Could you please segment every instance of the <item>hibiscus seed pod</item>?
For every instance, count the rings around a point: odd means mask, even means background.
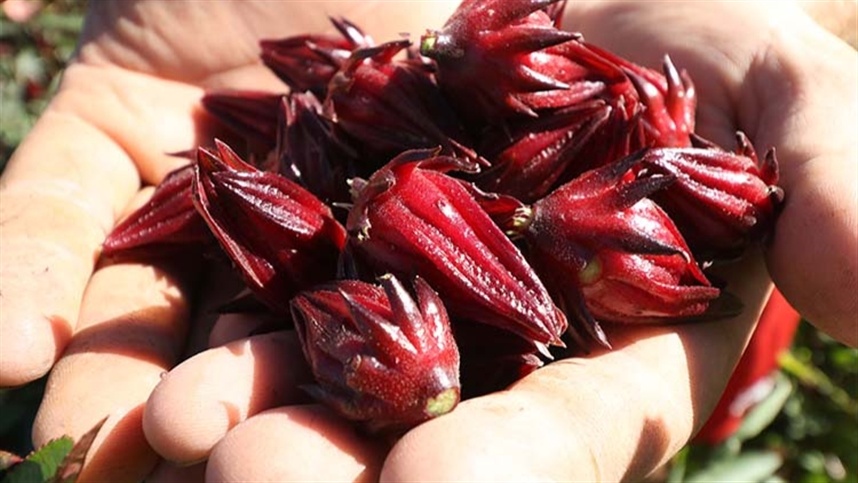
[[[203,219],[194,208],[192,192],[192,185],[194,174],[193,165],[186,165],[168,174],[156,188],[148,202],[132,213],[116,226],[107,237],[102,247],[102,256],[112,256],[132,252],[138,255],[156,255],[176,248],[208,246],[214,241]]]
[[[530,341],[547,355],[546,344],[561,345],[560,337],[566,329],[566,319],[553,303],[543,285],[519,251],[490,218],[460,181],[447,175],[443,171],[475,167],[457,159],[437,155],[437,151],[415,150],[403,153],[374,174],[369,180],[356,184],[356,198],[347,222],[349,235],[348,250],[361,266],[369,267],[376,273],[391,272],[400,276],[421,275],[436,289],[453,315],[506,329]]]
[[[320,98],[324,98],[327,92],[327,86],[333,76],[350,56],[353,50],[373,46],[373,40],[363,33],[356,25],[343,18],[330,18],[331,22],[338,31],[338,35],[313,35],[309,34],[293,36],[280,39],[265,39],[260,42],[262,62],[296,92],[310,91]]]
[[[195,169],[193,192],[195,205],[224,251],[255,294],[273,309],[288,312],[288,298],[297,291],[333,278],[336,273],[336,264],[345,239],[345,230],[333,217],[329,208],[301,186],[275,173],[260,171],[243,161],[225,144],[217,142],[217,153],[200,148]]]
[[[579,155],[595,133],[608,121],[612,109],[603,101],[591,101],[542,115],[537,118],[526,118],[510,122],[508,126],[493,128],[482,136],[480,150],[491,163],[491,167],[480,173],[474,180],[477,185],[488,191],[513,196],[528,204],[542,197],[559,185],[563,175],[569,171],[580,170],[575,165],[585,161]]]
[[[304,388],[315,398],[331,407],[346,418],[362,422],[372,431],[402,432],[424,421],[444,414],[454,409],[460,398],[459,355],[444,305],[429,285],[418,277],[414,282],[415,299],[392,274],[379,278],[381,286],[350,280],[339,281],[300,293],[291,302],[292,313],[304,353],[318,384]]]
[[[567,106],[573,104],[575,100],[586,100],[604,87],[596,83],[571,84],[567,81],[585,73],[580,66],[562,57],[548,54],[545,48],[579,38],[578,34],[557,29],[551,16],[543,10],[559,0],[490,0],[490,1],[463,1],[441,30],[430,31],[421,38],[421,53],[438,62],[438,84],[477,133],[483,125],[497,124],[510,117],[537,116],[533,108],[521,96],[532,93],[557,92],[565,97]]]
[[[394,60],[394,56],[410,46],[410,40],[399,40],[356,51],[345,65],[332,79],[325,105],[326,114],[359,147],[366,158],[375,161],[363,175],[367,175],[395,155],[410,149],[441,147],[443,153],[477,161],[484,162],[471,147],[471,142],[455,114],[433,81],[426,65],[418,62]]]
[[[706,143],[707,147],[663,148],[650,150],[643,157],[641,167],[649,172],[672,175],[677,180],[674,184],[653,197],[677,224],[693,249],[707,257],[726,258],[738,255],[749,243],[760,240],[770,232],[776,214],[783,200],[783,190],[776,185],[778,178],[778,164],[773,150],[769,151],[761,164],[747,138],[741,131],[737,135],[738,147],[736,152],[729,152]]]
[[[574,315],[571,330],[573,336],[586,346],[588,338],[607,346],[608,342],[600,328],[599,321],[620,323],[663,322],[703,314],[721,291],[710,284],[693,258],[684,240],[670,218],[648,197],[674,181],[670,176],[634,177],[633,168],[641,162],[642,152],[609,165],[587,172],[533,205],[532,219],[522,229],[535,268],[561,301],[568,315]]]

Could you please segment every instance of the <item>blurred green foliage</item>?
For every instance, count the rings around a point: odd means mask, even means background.
[[[734,481],[815,483],[832,482],[858,482],[858,350],[846,347],[820,332],[806,322],[802,322],[790,351],[780,358],[781,369],[774,388],[770,395],[747,415],[742,426],[734,436],[717,446],[691,445],[680,452],[656,479],[672,482]]]
[[[0,170],[4,167],[12,152],[31,128],[53,94],[59,81],[62,70],[74,52],[77,37],[82,26],[85,2],[70,0],[56,0],[44,3],[41,10],[28,21],[21,23],[12,22],[4,14],[0,14]]]
[[[846,348],[803,322],[799,330],[792,350],[781,359],[782,369],[772,394],[750,414],[737,434],[718,446],[687,446],[667,466],[652,477],[651,481],[688,482],[711,481],[810,482],[858,482],[858,350]],[[69,0],[47,1],[39,13],[23,24],[14,23],[0,13],[0,172],[17,145],[31,128],[55,90],[63,68],[73,54],[77,37],[83,22],[84,2]],[[45,385],[43,380],[15,390],[0,390],[0,449],[22,454],[30,451],[29,432]]]

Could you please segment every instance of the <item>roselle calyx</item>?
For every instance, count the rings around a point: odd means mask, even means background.
[[[194,171],[193,165],[187,165],[170,172],[155,189],[151,198],[142,206],[129,215],[113,229],[104,242],[102,248],[102,256],[115,256],[121,254],[134,253],[138,256],[145,255],[156,255],[172,251],[177,248],[189,248],[198,249],[213,244],[214,240],[203,219],[194,208],[192,190]]]
[[[470,160],[484,162],[471,147],[472,143],[455,114],[432,80],[429,66],[421,62],[393,58],[412,44],[406,39],[385,43],[375,47],[356,50],[345,65],[331,80],[325,104],[326,115],[352,140],[366,158],[377,161],[362,175],[367,176],[386,161],[405,150],[440,147],[444,154],[457,156]]]
[[[305,388],[314,398],[331,407],[346,418],[364,423],[372,431],[402,432],[424,421],[452,411],[460,399],[459,356],[444,305],[429,285],[419,277],[413,281],[414,297],[393,275],[384,275],[378,280],[381,286],[353,280],[342,280],[300,293],[291,302],[292,314],[304,354],[316,378],[316,384]]]
[[[564,51],[565,55],[584,65],[605,79],[608,87],[600,96],[613,106],[626,106],[627,115],[639,111],[643,137],[639,146],[632,146],[633,150],[645,147],[686,147],[691,145],[690,135],[694,132],[697,101],[696,90],[692,80],[686,71],[677,69],[668,55],[664,56],[661,73],[640,65],[586,41],[558,46],[556,50]]]
[[[547,354],[546,345],[562,345],[560,338],[566,328],[566,319],[552,302],[542,283],[516,247],[495,224],[460,181],[447,175],[443,171],[475,169],[474,165],[459,159],[439,155],[435,150],[412,150],[397,156],[367,180],[353,183],[356,193],[346,226],[349,234],[348,251],[358,265],[375,273],[393,273],[404,278],[418,274],[429,282],[441,296],[452,315],[506,329],[529,341]]]
[[[354,49],[370,47],[375,43],[358,26],[343,18],[330,17],[330,21],[337,30],[337,34],[306,34],[277,39],[265,39],[260,42],[261,58],[264,64],[296,92],[310,91],[320,98],[325,98],[329,81],[348,59]]]
[[[435,60],[438,66],[437,79],[442,90],[452,101],[475,132],[482,126],[496,124],[510,117],[523,116],[537,116],[534,107],[523,96],[534,93],[562,96],[567,106],[590,98],[605,87],[598,83],[587,82],[573,83],[568,82],[584,75],[584,69],[560,56],[553,56],[546,52],[546,48],[580,38],[577,34],[556,29],[554,20],[544,9],[556,4],[559,0],[492,0],[484,1],[464,0],[440,30],[430,30],[421,37],[420,50],[422,54]]]
[[[721,292],[711,285],[694,259],[690,250],[673,222],[648,196],[658,192],[674,181],[673,177],[659,175],[636,177],[632,169],[641,162],[642,152],[609,165],[590,171],[561,187],[532,206],[532,218],[521,227],[533,265],[571,318],[570,329],[572,335],[586,346],[588,339],[609,346],[599,322],[630,323],[666,322],[703,314]]]
[[[699,138],[694,138],[697,146],[685,148],[663,148],[650,150],[642,157],[641,168],[653,173],[668,174],[677,180],[670,186],[653,197],[673,219],[694,250],[704,254],[708,258],[727,258],[738,256],[749,243],[761,240],[769,234],[784,197],[783,191],[778,185],[778,165],[774,150],[769,150],[761,163],[747,137],[740,131],[737,135],[737,148],[735,152],[726,151]]]
[[[474,180],[483,190],[513,196],[526,203],[536,201],[558,186],[567,172],[578,170],[579,156],[592,137],[608,121],[612,108],[602,101],[591,101],[535,118],[512,121],[506,126],[492,128],[481,136],[480,150],[491,163],[490,167],[479,174]]]
[[[196,207],[223,250],[255,295],[273,309],[288,313],[288,298],[297,291],[334,278],[338,258],[345,240],[345,230],[334,218],[329,207],[299,185],[276,173],[260,171],[242,160],[225,144],[216,142],[216,153],[200,147],[194,172],[193,199]]]

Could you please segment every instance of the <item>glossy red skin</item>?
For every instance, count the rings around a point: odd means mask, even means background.
[[[482,152],[490,161],[492,166],[475,177],[475,183],[483,190],[513,196],[526,203],[532,203],[546,195],[564,181],[569,181],[563,177],[567,172],[582,169],[575,165],[583,161],[579,156],[594,135],[609,119],[611,108],[603,102],[596,101],[534,119],[530,118],[510,123],[509,126],[494,128],[482,136]]]
[[[436,289],[453,315],[503,328],[539,345],[558,344],[566,326],[566,318],[553,304],[543,285],[519,251],[492,221],[461,182],[433,168],[450,169],[463,164],[451,158],[436,157],[430,151],[410,151],[396,158],[370,178],[358,193],[347,223],[349,249],[362,265],[378,273],[391,272],[402,276],[421,275]]]
[[[560,55],[555,55],[543,49],[577,38],[576,34],[562,31],[554,27],[554,19],[542,9],[550,6],[557,1],[492,0],[463,2],[440,31],[427,33],[421,40],[421,52],[438,63],[438,80],[442,89],[472,126],[498,123],[510,117],[535,116],[534,108],[519,96],[534,93],[552,92],[566,99],[566,105],[589,99],[605,87],[599,83],[580,82],[571,87],[566,81],[583,77],[587,73],[581,66]]]
[[[631,156],[621,161],[587,173],[563,186],[534,205],[532,220],[524,233],[534,267],[562,302],[567,314],[576,316],[572,326],[573,334],[586,346],[586,336],[608,346],[598,322],[631,323],[663,322],[703,314],[721,291],[710,285],[672,221],[655,203],[645,197],[665,187],[672,181],[669,177],[635,178],[632,170],[640,161],[640,156]]]
[[[373,431],[403,431],[436,415],[426,411],[433,399],[444,393],[459,395],[459,353],[451,331],[448,317],[442,302],[428,284],[418,279],[415,283],[416,298],[412,297],[394,277],[382,277],[381,286],[358,281],[343,280],[301,293],[291,301],[292,313],[304,353],[316,377],[317,384],[306,389],[317,399],[331,407],[346,418],[364,423]]]
[[[770,232],[783,198],[783,191],[776,186],[778,179],[778,166],[772,150],[768,153],[763,164],[759,163],[749,141],[739,133],[739,151],[732,153],[713,147],[659,148],[646,152],[641,168],[656,173],[668,174],[676,178],[676,182],[654,198],[675,221],[695,252],[707,258],[728,258],[737,255],[750,243],[761,240]]]
[[[459,156],[474,161],[480,160],[473,148],[468,135],[462,127],[456,115],[432,79],[428,65],[415,60],[393,60],[395,56],[412,45],[406,40],[386,42],[376,47],[357,50],[331,82],[325,106],[327,116],[335,120],[336,126],[346,134],[367,158],[378,162],[361,174],[366,176],[404,150],[441,147],[443,154]]]
[[[345,240],[345,229],[334,219],[329,207],[299,185],[275,173],[260,171],[243,161],[223,143],[217,143],[218,153],[200,149],[194,175],[194,204],[223,250],[252,291],[272,309],[288,313],[288,298],[299,290],[335,278],[337,261]]]
[[[306,34],[277,39],[265,39],[260,42],[261,53],[260,57],[264,64],[291,88],[293,92],[302,92],[309,91],[322,98],[326,95],[328,84],[331,79],[347,60],[354,49],[369,47],[373,44],[372,39],[367,36],[355,25],[344,19],[331,18],[331,21],[338,31],[340,35],[318,35]]]
[[[132,253],[138,256],[156,256],[177,248],[200,248],[215,243],[204,221],[195,210],[192,197],[193,165],[187,165],[169,173],[156,188],[150,200],[132,213],[116,226],[107,237],[102,248],[102,256],[114,256]]]

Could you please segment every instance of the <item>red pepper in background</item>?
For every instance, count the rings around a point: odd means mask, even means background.
[[[792,308],[780,292],[775,288],[769,299],[762,314],[761,319],[716,408],[695,438],[693,442],[714,445],[723,442],[738,430],[746,413],[769,394],[773,386],[769,383],[771,378],[778,369],[778,356],[790,346],[801,318],[797,311]]]

